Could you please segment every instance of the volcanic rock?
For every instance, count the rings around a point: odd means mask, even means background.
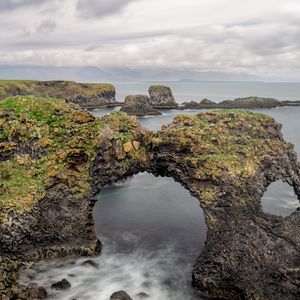
[[[124,291],[119,291],[114,293],[110,296],[110,300],[134,300]]]
[[[70,288],[71,288],[71,284],[65,279],[62,279],[62,280],[52,284],[51,287],[51,289],[60,290],[66,290]]]
[[[132,96],[128,96],[125,98],[125,102],[121,109],[121,111],[125,112],[130,115],[142,116],[149,115],[160,115],[161,113],[156,110],[150,105],[150,101],[148,97],[144,95],[130,95]]]
[[[178,104],[176,103],[174,98],[170,87],[159,85],[154,85],[149,87],[150,103],[154,108],[158,108],[173,109],[178,107]]]

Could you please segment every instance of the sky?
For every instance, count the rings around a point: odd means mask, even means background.
[[[0,65],[16,65],[93,66],[101,68],[135,68],[187,70],[209,72],[223,72],[233,74],[251,74],[259,76],[278,76],[282,78],[300,79],[300,0],[294,0],[157,0],[0,0]]]

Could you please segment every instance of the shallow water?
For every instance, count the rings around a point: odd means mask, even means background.
[[[64,293],[51,293],[52,299],[109,299],[110,294],[121,289],[126,290],[133,298],[137,293],[145,292],[152,297],[148,299],[172,299],[176,300],[191,299],[199,299],[191,287],[191,279],[192,265],[204,244],[206,231],[203,214],[198,202],[182,187],[169,178],[156,178],[150,174],[142,173],[128,180],[103,189],[99,195],[99,200],[96,204],[94,211],[97,232],[104,245],[102,255],[93,259],[99,264],[99,269],[80,266],[85,259],[79,258],[58,260],[40,264],[23,273],[22,280],[28,283],[34,275],[34,281],[49,287],[55,281],[66,278],[71,282],[72,288]],[[300,205],[289,185],[278,182],[270,186],[263,199],[263,207],[265,211],[276,214],[286,216],[293,212]],[[254,111],[268,114],[283,124],[283,131],[285,139],[290,142],[294,143],[296,151],[300,153],[299,119],[300,107],[286,107],[275,109],[262,109]],[[162,116],[146,117],[140,118],[141,123],[150,130],[159,130],[163,124],[170,123],[177,113],[194,114],[200,112],[196,110],[188,110],[181,112],[174,110],[164,110]],[[102,116],[118,108],[92,111],[97,116]]]

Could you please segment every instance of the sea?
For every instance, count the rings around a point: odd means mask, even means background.
[[[140,293],[148,294],[148,300],[183,300],[202,299],[191,287],[191,276],[194,262],[204,246],[207,231],[202,210],[198,201],[183,187],[171,178],[154,177],[152,174],[142,173],[133,177],[104,188],[97,196],[98,200],[94,208],[94,217],[97,235],[104,245],[101,255],[90,258],[100,266],[96,268],[81,265],[87,258],[68,258],[51,260],[30,266],[20,273],[20,282],[27,284],[33,281],[48,288],[49,299],[74,299],[109,300],[111,294],[122,289],[134,299],[141,299]],[[251,96],[271,97],[283,100],[300,100],[300,83],[250,82],[132,82],[128,83],[114,83],[117,90],[117,98],[120,102],[128,94],[146,94],[150,84],[162,84],[170,86],[178,103],[192,100],[197,101],[207,98],[216,101]],[[262,207],[265,212],[286,217],[297,209],[299,202],[292,188],[286,183],[279,181],[270,185],[262,199]],[[300,154],[300,107],[282,107],[274,109],[256,109],[251,111],[263,113],[271,116],[283,125],[282,131],[286,140],[294,144],[296,153]],[[200,110],[162,110],[162,115],[138,118],[142,125],[151,130],[159,130],[162,125],[170,123],[177,114],[198,114]],[[51,284],[65,278],[73,285],[68,291],[58,292],[50,289]],[[93,115],[100,117],[120,108],[92,110]]]

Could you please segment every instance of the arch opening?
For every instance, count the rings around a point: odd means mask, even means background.
[[[128,179],[103,188],[96,197],[97,201],[93,209],[93,215],[97,235],[103,245],[100,256],[89,258],[95,265],[86,264],[87,258],[76,258],[58,259],[39,263],[21,274],[21,282],[30,284],[30,277],[38,278],[35,282],[48,288],[49,296],[60,299],[108,299],[112,293],[123,289],[134,299],[141,299],[137,295],[145,292],[152,300],[165,299],[191,299],[202,299],[192,287],[192,276],[193,266],[199,254],[203,249],[207,230],[203,211],[198,200],[191,195],[189,191],[169,177],[156,177],[149,173],[140,173]],[[54,291],[49,288],[50,284],[65,277],[73,285],[68,291]]]
[[[292,186],[291,186],[286,182],[281,181],[283,180],[278,180],[278,181],[271,183],[264,194],[261,200],[262,207],[264,212],[270,214],[279,216],[286,217],[290,215],[297,210],[300,205],[299,200]]]

